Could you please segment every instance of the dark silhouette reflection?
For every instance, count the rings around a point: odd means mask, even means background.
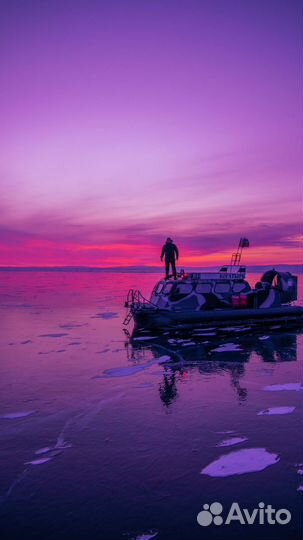
[[[241,377],[243,377],[245,373],[245,367],[241,365],[237,365],[231,372],[231,384],[234,389],[235,390],[238,397],[238,399],[240,403],[245,401],[247,397],[248,393],[247,389],[243,387],[241,387],[240,381]]]
[[[199,372],[202,376],[207,374],[224,372],[230,374],[231,385],[240,404],[247,400],[248,392],[241,382],[241,380],[245,374],[245,367],[253,354],[255,359],[268,363],[297,361],[297,333],[275,332],[264,334],[256,334],[220,336],[215,333],[210,336],[210,332],[200,335],[179,332],[173,334],[159,336],[151,335],[149,340],[147,333],[130,335],[126,345],[129,360],[136,363],[148,362],[153,361],[164,355],[170,356],[171,360],[168,364],[163,364],[163,380],[160,384],[159,389],[160,399],[167,408],[178,398],[178,384],[180,380],[189,376],[192,371]]]
[[[163,380],[159,387],[160,397],[164,405],[168,407],[176,399],[178,394],[177,387],[176,373],[173,371],[169,374],[165,369],[164,373]]]

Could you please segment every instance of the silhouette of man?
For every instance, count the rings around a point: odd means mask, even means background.
[[[178,260],[179,256],[178,248],[177,247],[173,242],[171,238],[167,238],[166,242],[163,246],[161,254],[161,260],[162,262],[164,257],[165,259],[165,265],[166,275],[165,279],[169,279],[169,269],[170,265],[171,265],[173,273],[174,279],[177,279],[176,266],[175,261]]]

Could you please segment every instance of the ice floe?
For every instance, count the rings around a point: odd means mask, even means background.
[[[282,415],[291,414],[295,409],[295,407],[293,406],[283,406],[279,407],[272,407],[258,412],[258,415],[262,416],[263,415],[269,415],[267,416],[274,415]]]
[[[297,491],[302,492],[303,492],[303,485],[300,485],[297,489]]]
[[[230,437],[232,438],[225,439],[219,442],[216,446],[219,447],[226,447],[233,446],[239,444],[248,440],[248,438],[246,437]]]
[[[37,411],[31,410],[33,411],[24,411],[20,412],[8,413],[1,415],[0,414],[0,419],[18,419],[22,418],[27,417],[35,413]]]
[[[302,387],[301,383],[284,383],[286,384],[281,384],[269,385],[264,387],[263,390],[268,391],[299,391],[303,390],[303,385]]]
[[[270,336],[265,335],[267,336],[262,336],[258,338],[258,339],[262,341],[265,340],[269,339]]]
[[[236,451],[223,455],[211,463],[203,469],[202,468],[201,474],[213,477],[225,477],[233,475],[239,475],[254,472],[259,472],[272,465],[277,463],[280,459],[277,454],[268,452],[265,448],[252,448],[248,449],[244,449]]]
[[[230,343],[225,343],[214,349],[213,348],[211,352],[238,352],[242,350],[239,345],[240,344]]]

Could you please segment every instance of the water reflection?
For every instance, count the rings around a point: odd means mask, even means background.
[[[177,384],[177,376],[176,372],[172,372],[165,369],[162,383],[160,383],[159,388],[160,397],[164,405],[168,407],[175,401],[178,395]]]
[[[156,336],[138,336],[134,334],[127,340],[126,347],[129,361],[139,364],[158,358],[162,355],[168,355],[172,360],[163,365],[163,379],[159,386],[160,399],[167,408],[178,398],[178,384],[194,371],[198,372],[202,375],[218,374],[224,372],[229,374],[231,383],[239,403],[245,402],[248,396],[248,390],[242,382],[247,364],[253,357],[266,363],[293,362],[297,360],[297,340],[298,332],[292,333],[273,332],[262,336],[253,334],[228,337],[220,337],[216,336],[206,340],[206,335],[181,334]]]

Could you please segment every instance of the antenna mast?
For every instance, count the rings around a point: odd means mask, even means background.
[[[236,252],[232,254],[231,261],[231,266],[239,266],[241,260],[243,248],[248,247],[249,247],[249,242],[247,238],[240,238],[239,244]]]

